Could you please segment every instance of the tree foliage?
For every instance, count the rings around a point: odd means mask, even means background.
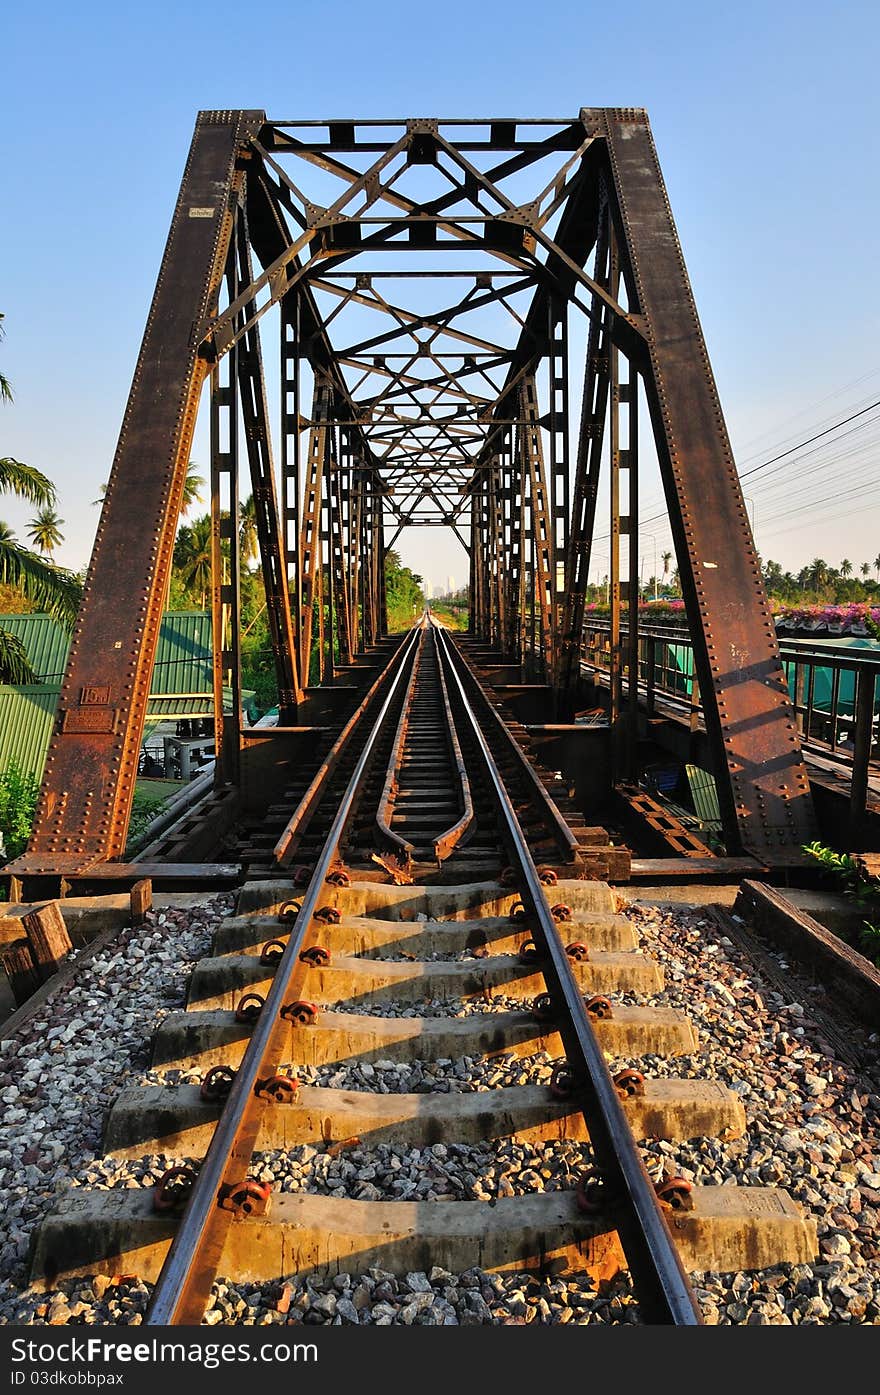
[[[385,557],[385,573],[388,626],[390,632],[401,631],[409,628],[424,606],[424,596],[421,588],[422,577],[403,565],[399,553],[394,549],[389,549]]]
[[[0,587],[9,588],[21,595],[27,603],[49,613],[69,627],[73,624],[81,598],[81,584],[75,575],[25,547],[7,524],[0,522]],[[48,547],[44,545],[50,534],[54,538],[62,521],[53,510],[56,498],[55,486],[40,470],[10,457],[1,457],[0,462],[0,493],[11,493],[41,509],[44,523],[38,534],[44,540],[37,544],[50,553],[54,542]],[[0,681],[18,683],[35,680],[21,646],[7,631],[0,631]],[[0,374],[0,401],[12,402],[12,391],[8,380]],[[0,314],[0,339],[3,333],[2,318]]]

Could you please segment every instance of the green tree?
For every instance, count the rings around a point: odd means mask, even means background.
[[[846,579],[852,576],[853,570],[852,562],[848,558],[844,558],[841,562],[839,571],[842,578]]]
[[[202,497],[201,491],[205,488],[206,480],[196,472],[199,467],[190,459],[184,483],[180,512],[181,517],[185,516],[196,502],[200,502]]]
[[[60,529],[64,522],[51,506],[44,506],[28,525],[28,535],[32,543],[45,555],[51,556],[55,548],[64,540]]]
[[[808,584],[817,591],[826,584],[829,578],[829,570],[828,565],[823,559],[816,557],[811,562],[806,569],[806,576]]]
[[[173,557],[174,567],[182,583],[192,598],[197,601],[198,609],[204,609],[212,581],[211,516],[207,514],[181,527],[176,538]]]
[[[12,587],[26,599],[68,625],[73,625],[81,596],[81,584],[72,573],[57,567],[21,544],[8,524],[0,522],[0,585]],[[46,511],[52,511],[56,498],[55,488],[49,479],[36,468],[9,457],[1,457],[0,462],[0,493],[9,493]],[[0,681],[19,683],[35,680],[21,644],[5,630],[0,635]],[[11,385],[6,377],[0,373],[0,400],[11,403],[13,399]],[[0,338],[3,334],[2,318],[0,314]]]
[[[245,563],[255,561],[258,556],[258,538],[255,499],[252,493],[247,499],[239,503],[239,540],[241,555]]]
[[[422,577],[403,565],[399,553],[394,549],[390,549],[385,556],[385,576],[389,631],[393,632],[408,629],[424,606],[424,597],[421,589]]]

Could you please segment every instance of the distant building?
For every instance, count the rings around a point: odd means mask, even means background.
[[[447,577],[447,591],[449,595],[454,594],[455,588],[455,580],[454,575],[450,574]]]

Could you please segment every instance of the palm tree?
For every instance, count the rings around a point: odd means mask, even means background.
[[[845,579],[849,578],[852,574],[853,568],[851,561],[847,558],[844,558],[841,562],[839,570],[841,576]]]
[[[255,501],[252,492],[245,501],[239,502],[239,541],[242,558],[247,562],[254,561],[258,555],[258,536]]]
[[[194,597],[199,597],[199,608],[204,609],[206,598],[212,582],[212,552],[211,548],[212,534],[210,514],[197,519],[190,525],[183,525],[178,533],[174,550],[174,566],[184,585]]]
[[[860,572],[863,580],[867,580],[870,572],[870,564],[866,561],[860,565]]]
[[[77,577],[24,547],[7,524],[0,522],[0,583],[18,590],[24,598],[69,626],[75,619],[81,596],[81,586]],[[34,467],[7,456],[0,459],[0,492],[11,493],[43,510],[51,512],[56,500],[55,488],[49,479]],[[19,684],[36,681],[22,646],[15,637],[0,628],[0,681]],[[0,401],[12,402],[12,391],[8,380],[0,373]],[[3,334],[2,317],[0,313],[0,338]]]
[[[663,579],[665,585],[669,574],[669,570],[673,555],[671,551],[667,551],[660,554],[663,565]]]
[[[0,401],[12,403],[13,397],[11,386],[7,378],[0,372]],[[4,315],[0,312],[0,341],[5,335],[5,330],[2,323]]]
[[[807,570],[807,575],[809,583],[817,590],[828,580],[828,564],[822,559],[817,557],[812,560]]]
[[[60,518],[53,508],[45,506],[28,525],[28,535],[32,543],[39,548],[41,553],[51,556],[55,548],[64,540],[61,530],[64,520]]]
[[[204,478],[196,473],[198,467],[190,459],[185,479],[179,516],[184,517],[195,503],[201,500],[201,491],[205,486],[206,482]]]
[[[880,580],[880,554],[874,559],[873,565],[877,576],[878,580]]]

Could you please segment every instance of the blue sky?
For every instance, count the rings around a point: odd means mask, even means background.
[[[876,90],[880,7],[875,4],[747,3],[726,7],[686,3],[544,3],[446,0],[440,7],[395,3],[277,4],[263,33],[257,10],[223,0],[141,6],[83,2],[75,7],[53,3],[8,10],[3,27],[6,160],[0,299],[7,332],[0,363],[15,388],[16,404],[2,409],[2,451],[41,467],[57,482],[67,541],[58,557],[72,567],[87,561],[99,511],[90,504],[106,479],[196,113],[200,108],[260,106],[273,118],[348,116],[569,116],[583,105],[640,105],[649,113],[737,456],[754,457],[880,392],[876,255],[878,218]],[[818,552],[834,563],[845,553],[858,562],[880,551],[880,509],[818,507],[762,539],[762,512],[772,521],[775,506],[756,494],[758,548],[790,565]],[[462,568],[463,555],[421,535],[402,549],[437,579]],[[30,512],[2,498],[0,514],[21,530]],[[880,478],[880,469],[867,452],[865,477]]]

